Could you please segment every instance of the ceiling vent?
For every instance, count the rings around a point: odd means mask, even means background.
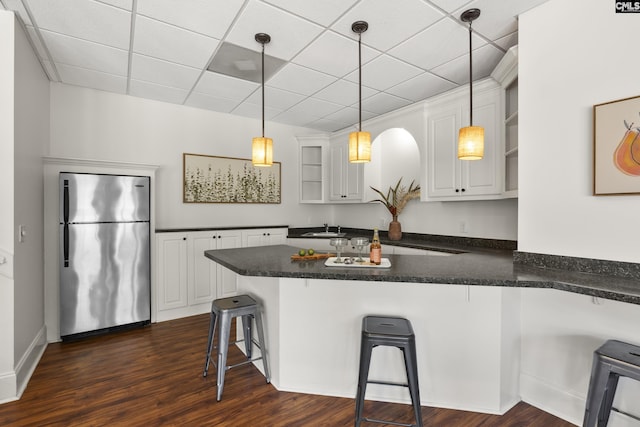
[[[253,82],[261,83],[262,79],[261,72],[261,52],[252,50],[224,42],[220,47],[209,65],[207,69],[210,71]],[[269,80],[286,62],[280,59],[265,54],[264,60],[265,68],[265,81]]]

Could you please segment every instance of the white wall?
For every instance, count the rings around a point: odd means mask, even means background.
[[[640,263],[640,229],[637,225],[640,211],[640,196],[592,196],[593,160],[592,105],[640,94],[638,75],[640,57],[632,52],[637,33],[638,15],[615,14],[613,2],[594,0],[551,0],[519,17],[519,180],[518,247],[520,251]],[[523,400],[575,423],[581,424],[589,378],[593,351],[608,338],[640,344],[637,326],[640,319],[640,306],[609,301],[594,300],[589,297],[548,290],[522,290],[522,336],[521,393]],[[639,416],[637,402],[640,395],[640,384],[622,381],[614,406]],[[636,420],[614,413],[609,427],[640,425]]]
[[[519,24],[519,145],[520,171],[518,244],[520,251],[633,262],[640,262],[638,215],[640,211],[640,196],[592,196],[593,162],[593,138],[592,105],[640,94],[638,79],[640,56],[633,53],[638,14],[615,14],[613,2],[592,0],[578,1],[553,0],[521,16]]]
[[[48,142],[49,128],[49,82],[33,52],[22,27],[18,25],[12,13],[0,11],[0,113],[0,201],[0,250],[8,262],[0,266],[0,373],[0,401],[15,399],[21,394],[45,347],[43,276],[43,188],[42,155]],[[18,225],[24,225],[26,233],[23,243],[18,238]]]
[[[24,387],[33,367],[44,348],[45,340],[43,273],[44,266],[43,207],[43,169],[42,158],[49,141],[49,81],[32,49],[22,27],[17,24],[15,44],[15,134],[15,189],[14,198],[15,274],[14,314],[15,318],[15,361],[19,387]],[[25,234],[22,242],[17,238],[21,225]]]
[[[298,205],[297,167],[298,155],[296,135],[313,134],[318,132],[312,130],[267,122],[265,134],[274,139],[274,160],[282,163],[282,203],[277,205],[261,204],[183,204],[182,199],[182,153],[192,153],[250,159],[251,139],[261,132],[260,121],[241,117],[155,101],[60,84],[51,83],[51,133],[50,156],[143,163],[160,165],[157,175],[156,227],[161,228],[208,226],[276,225],[304,226],[308,224],[320,225],[329,214],[330,206]]]
[[[13,86],[14,78],[14,33],[15,23],[13,14],[5,11],[0,10],[0,181],[4,185],[0,185],[0,219],[0,254],[8,261],[0,266],[0,344],[0,398],[0,402],[16,395],[16,384],[14,372],[14,320],[13,316],[14,308],[14,287],[12,259],[14,252],[13,230],[14,222],[13,202],[14,198],[14,143],[13,108],[14,90]]]

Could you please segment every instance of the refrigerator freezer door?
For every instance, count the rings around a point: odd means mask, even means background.
[[[137,222],[136,223],[72,224],[68,226],[68,241],[69,267],[60,264],[60,335],[64,336],[150,320],[150,284],[149,223]],[[62,238],[60,251],[61,259],[63,255]],[[60,231],[62,236],[64,225],[60,225]]]
[[[148,221],[150,216],[150,181],[148,177],[69,173],[60,173],[61,200],[60,207],[60,223],[124,222],[131,221]]]

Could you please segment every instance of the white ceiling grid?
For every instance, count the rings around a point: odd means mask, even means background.
[[[480,8],[483,14],[473,24],[474,80],[487,77],[508,49],[517,43],[517,15],[547,0],[302,0],[0,0],[0,8],[14,11],[25,26],[35,51],[50,79],[64,83],[255,118],[261,118],[261,93],[259,84],[205,70],[223,42],[260,52],[262,47],[253,37],[258,31],[270,34],[271,42],[265,46],[265,53],[287,62],[265,84],[265,115],[268,120],[330,132],[358,125],[358,59],[357,36],[351,29],[353,21],[364,20],[369,23],[369,30],[362,34],[362,97],[363,121],[468,83],[468,26],[458,18],[463,11],[472,7]]]

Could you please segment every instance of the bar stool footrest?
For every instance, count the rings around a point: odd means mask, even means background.
[[[381,424],[386,424],[399,426],[408,427],[415,427],[416,425],[417,424],[412,424],[402,423],[391,421],[382,420],[367,418],[366,417],[362,419],[362,421]]]
[[[367,384],[375,384],[393,386],[404,387],[408,388],[410,384],[404,383],[390,382],[374,380],[369,380],[368,379]]]
[[[232,365],[227,365],[224,370],[228,370],[232,368],[244,365],[249,364],[255,361],[256,361],[264,359],[261,357],[257,357],[259,358],[256,358],[248,360]]]

